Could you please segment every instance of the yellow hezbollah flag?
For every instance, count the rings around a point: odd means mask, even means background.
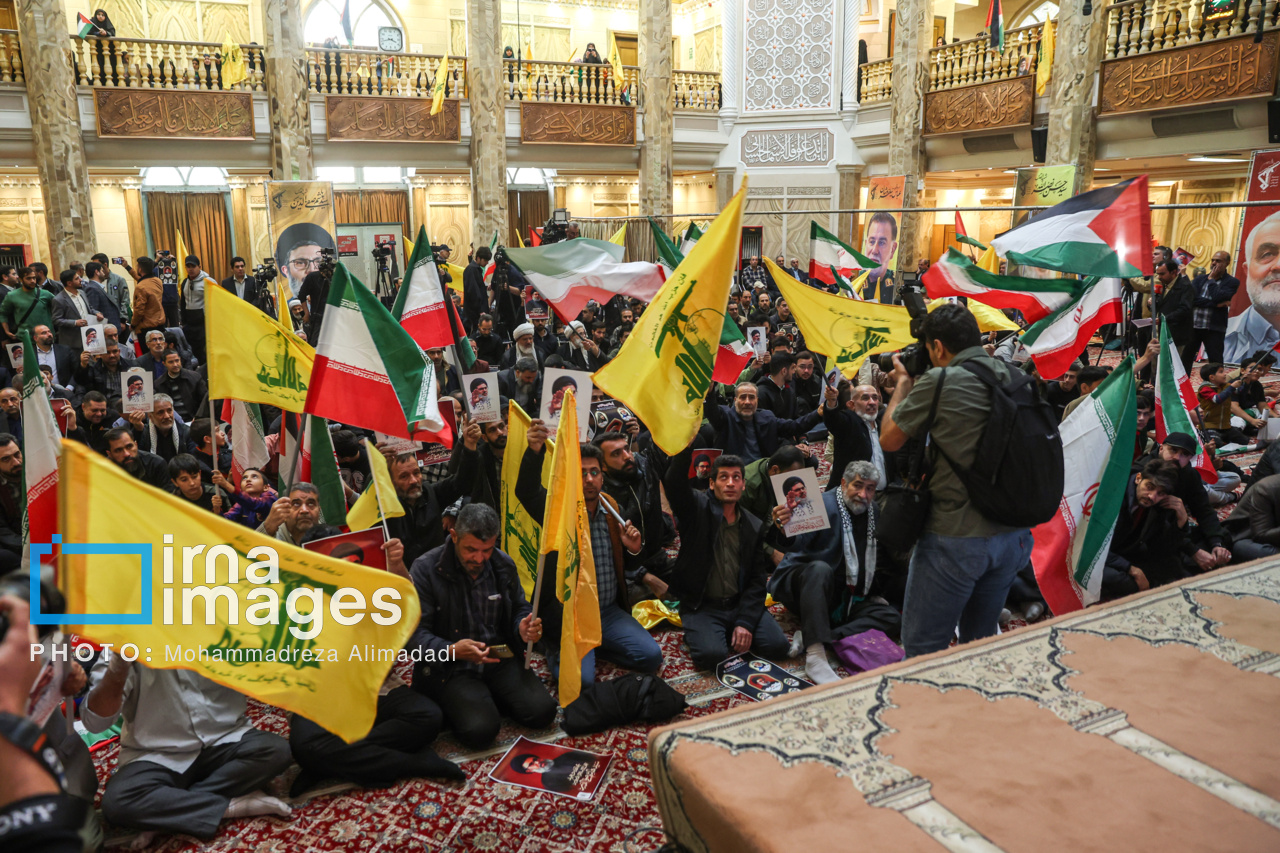
[[[625,85],[626,80],[615,36],[610,32],[610,45],[608,57],[608,61],[612,69],[615,81],[615,85],[619,89]]]
[[[281,325],[290,330],[294,327],[288,304],[289,300],[294,297],[286,275],[282,275],[277,279],[276,288],[276,297],[278,318]]]
[[[607,394],[625,403],[651,430],[655,443],[672,456],[685,448],[695,436],[703,417],[703,400],[711,383],[741,232],[741,219],[746,180],[741,188],[653,298],[616,358],[594,375],[595,384]]]
[[[625,223],[610,237],[608,242],[618,245],[625,246],[625,238],[627,225]]]
[[[465,270],[463,267],[450,263],[446,263],[445,265],[451,276],[451,280],[448,285],[449,288],[456,291],[461,295],[463,292],[463,277]]]
[[[347,526],[352,531],[367,529],[379,523],[382,519],[403,516],[405,512],[396,492],[385,457],[367,438],[365,442],[371,471],[371,482],[364,492],[347,513]]]
[[[205,290],[209,399],[231,399],[268,404],[293,412],[303,412],[315,356],[314,349],[265,313],[221,287],[209,286]]]
[[[909,331],[910,319],[907,308],[866,301],[857,301],[827,293],[800,283],[779,268],[769,258],[762,258],[792,313],[810,350],[829,356],[847,379],[853,379],[866,356],[877,353],[900,349],[916,341]]]
[[[981,332],[1003,331],[1007,330],[1018,331],[1020,327],[1015,323],[1011,321],[1000,310],[970,298],[967,307],[977,321]],[[928,301],[927,310],[931,312],[941,305],[951,300],[943,299],[937,299]]]
[[[504,454],[500,475],[500,513],[502,520],[502,550],[510,556],[515,563],[527,599],[532,599],[535,584],[541,533],[541,519],[534,519],[515,496],[515,491],[523,450],[527,445],[527,432],[532,420],[516,402],[509,402],[508,447],[512,451]],[[544,457],[542,483],[544,487],[549,486],[553,452],[547,452]],[[554,451],[554,443],[549,441],[547,445],[549,451]]]
[[[1052,71],[1056,42],[1056,20],[1049,20],[1044,23],[1040,45],[1040,56],[1038,60],[1035,81],[1035,92],[1037,96],[1045,95]]]
[[[221,49],[222,58],[221,69],[221,80],[223,87],[230,87],[247,79],[248,75],[243,55],[239,44],[235,42],[228,30]]]
[[[565,708],[579,696],[581,685],[581,660],[602,642],[602,633],[591,538],[582,489],[582,474],[576,404],[573,390],[567,390],[558,427],[544,518],[541,553],[558,552],[555,591],[556,597],[563,605],[560,657],[559,700]]]
[[[993,247],[988,247],[978,259],[976,263],[979,268],[992,273],[999,274],[1001,260]]]
[[[80,443],[64,441],[60,463],[59,522],[64,544],[60,559],[60,582],[69,614],[137,614],[141,624],[89,624],[66,628],[100,643],[136,645],[140,663],[159,669],[187,669],[271,705],[296,712],[351,743],[367,734],[375,718],[378,692],[397,655],[418,625],[421,608],[413,584],[398,576],[307,551],[193,506],[140,481]],[[98,553],[74,554],[66,543],[95,544]],[[102,554],[103,544],[123,547],[122,554]]]
[[[449,65],[449,56],[446,54],[437,69],[432,91],[432,105],[430,111],[430,115],[434,116],[441,111],[445,94],[445,90]]]

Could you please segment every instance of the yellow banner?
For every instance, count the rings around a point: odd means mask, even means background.
[[[445,90],[449,67],[449,58],[447,54],[441,62],[437,69],[432,91],[432,103],[430,111],[430,115],[435,116],[441,111],[445,94]]]
[[[534,519],[515,496],[515,491],[520,465],[527,443],[527,432],[532,420],[517,403],[509,402],[507,450],[504,455],[500,476],[500,513],[503,522],[501,547],[514,561],[527,599],[532,599],[535,584],[541,534],[541,519]],[[543,487],[549,486],[554,443],[548,442],[542,473]]]
[[[211,399],[235,399],[272,405],[293,412],[303,412],[315,356],[313,348],[275,320],[252,305],[219,286],[208,286],[205,294],[209,392]]]
[[[152,669],[187,669],[261,701],[302,715],[349,742],[366,736],[375,718],[379,687],[396,659],[412,659],[402,648],[419,624],[420,606],[413,584],[399,576],[309,552],[198,508],[141,482],[79,442],[63,441],[60,465],[60,582],[69,614],[117,614],[135,616],[142,624],[84,624],[65,628],[99,643],[108,643]],[[70,553],[72,544],[94,548],[86,554]],[[114,546],[122,551],[110,555],[101,549]]]
[[[703,399],[710,385],[741,234],[742,207],[747,183],[743,185],[685,258],[672,273],[642,315],[617,357],[595,374],[595,383],[609,395],[625,403],[650,428],[655,442],[671,456],[686,448],[695,436],[703,418]]]
[[[371,471],[371,481],[365,491],[346,514],[348,528],[353,531],[367,529],[379,524],[384,516],[388,518],[404,516],[405,512],[396,492],[385,456],[366,438],[365,443]]]
[[[613,243],[617,245],[625,246],[625,239],[627,226],[626,222],[609,238],[609,242]]]
[[[877,353],[898,350],[916,341],[909,331],[910,318],[906,308],[869,301],[860,301],[830,294],[802,284],[783,271],[770,259],[762,258],[798,324],[809,349],[830,357],[846,378],[853,380],[866,356]]]
[[[967,307],[977,321],[981,332],[1004,331],[1017,331],[1021,328],[1005,316],[1001,310],[977,301],[976,299],[970,298]],[[930,313],[949,300],[939,299],[929,301],[927,307]]]

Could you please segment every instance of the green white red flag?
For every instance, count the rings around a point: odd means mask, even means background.
[[[810,278],[829,284],[838,284],[841,277],[848,279],[856,269],[877,269],[880,264],[856,251],[833,234],[811,220],[811,255],[809,271]]]
[[[1121,303],[1121,281],[1116,278],[1102,278],[1092,277],[1076,285],[1080,288],[1075,299],[1063,305],[1030,327],[1022,336],[1021,342],[1030,352],[1040,375],[1048,381],[1060,377],[1083,351],[1095,332],[1103,325],[1123,322],[1123,311]]]
[[[1036,279],[1001,275],[987,271],[955,249],[948,249],[947,254],[927,270],[922,279],[929,299],[964,296],[995,308],[1010,308],[1018,310],[1028,323],[1035,323],[1072,301],[1081,286],[1079,281],[1068,279]]]
[[[265,432],[258,404],[226,398],[223,402],[221,420],[231,425],[232,461],[230,481],[238,487],[245,471],[250,468],[264,469],[270,463],[270,455],[265,443]]]
[[[687,255],[701,238],[703,233],[694,222],[690,222],[682,238],[679,250],[682,255]]]
[[[391,310],[392,315],[422,349],[450,346],[455,343],[449,320],[446,294],[439,277],[437,265],[425,227],[421,225],[408,264],[408,271]]]
[[[565,322],[575,319],[591,299],[603,305],[616,296],[623,295],[649,303],[661,288],[666,278],[662,265],[643,262],[621,262],[626,248],[608,241],[580,238],[531,248],[507,248],[507,256]]]
[[[1183,368],[1181,359],[1169,333],[1167,323],[1160,323],[1160,352],[1156,370],[1155,399],[1156,439],[1162,444],[1170,433],[1186,433],[1194,438],[1197,450],[1191,464],[1198,471],[1205,483],[1217,483],[1218,475],[1200,438],[1192,412],[1198,411],[1199,403],[1191,382]]]
[[[59,532],[58,516],[59,494],[59,465],[62,437],[50,402],[30,330],[25,328],[21,331],[23,352],[23,385],[21,391],[21,422],[23,426],[22,473],[26,503],[23,521],[23,537],[26,543],[53,544],[52,536]],[[55,562],[58,549],[55,545],[52,552],[39,562]]]
[[[1061,615],[1099,601],[1103,571],[1118,514],[1128,485],[1137,426],[1134,360],[1130,355],[1065,419],[1060,428],[1064,457],[1064,494],[1057,514],[1052,519],[1033,528],[1032,562],[1038,585],[1053,615]]]

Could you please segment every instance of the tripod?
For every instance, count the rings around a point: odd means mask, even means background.
[[[388,309],[394,304],[395,294],[391,286],[389,265],[386,256],[376,259],[377,268],[374,292]]]

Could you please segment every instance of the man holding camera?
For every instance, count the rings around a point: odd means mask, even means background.
[[[963,482],[952,464],[966,470],[972,465],[989,417],[991,394],[983,382],[967,369],[944,370],[974,359],[991,369],[1003,384],[1011,379],[1010,367],[984,353],[976,319],[963,305],[953,303],[941,306],[922,319],[920,338],[935,369],[913,377],[896,354],[893,358],[895,387],[882,421],[880,444],[886,452],[898,451],[909,439],[930,436],[932,472],[926,482],[931,498],[930,514],[910,560],[901,637],[908,658],[948,648],[958,623],[960,643],[995,635],[999,615],[1015,576],[1031,557],[1032,537],[1028,528],[1012,528],[989,520],[974,507]]]

